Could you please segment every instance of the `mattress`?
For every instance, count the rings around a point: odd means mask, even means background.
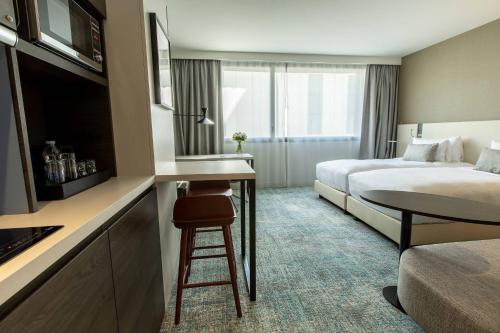
[[[474,170],[470,167],[443,167],[441,168],[412,168],[376,170],[351,174],[349,180],[351,195],[358,200],[362,201],[369,206],[387,215],[400,220],[401,218],[401,212],[381,207],[367,202],[361,199],[361,195],[364,191],[371,190],[392,190],[417,192],[434,194],[460,198],[500,205],[500,175]],[[425,223],[445,223],[446,221],[415,215],[413,221],[414,224]]]
[[[450,163],[452,162],[427,162],[405,161],[401,158],[395,158],[393,159],[380,159],[358,160],[353,159],[328,161],[319,163],[316,166],[316,178],[322,183],[340,191],[350,194],[348,179],[349,175],[359,172],[382,169],[403,168],[413,168],[417,167],[421,168],[430,167],[458,167],[471,166],[471,164],[462,162]]]

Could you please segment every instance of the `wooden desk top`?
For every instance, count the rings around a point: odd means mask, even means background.
[[[255,172],[244,160],[222,160],[220,161],[201,161],[179,162],[164,162],[157,165],[155,180],[158,182],[175,181],[180,181],[223,180],[249,180],[257,178]]]
[[[176,157],[176,161],[208,161],[231,160],[253,160],[254,156],[251,154],[247,153],[243,153],[241,154],[222,154],[200,155],[184,155],[178,156]]]
[[[500,227],[500,206],[492,205],[487,203],[474,201],[455,197],[451,197],[424,193],[403,191],[381,190],[370,190],[362,193],[361,198],[371,203],[388,208],[419,215],[461,222],[484,224],[498,224]]]

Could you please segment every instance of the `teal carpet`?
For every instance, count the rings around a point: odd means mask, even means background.
[[[356,221],[328,202],[319,198],[310,188],[260,189],[257,194],[257,261],[258,265],[257,286],[257,302],[249,302],[245,288],[240,265],[238,261],[238,276],[243,314],[241,319],[237,319],[230,286],[223,286],[184,290],[181,324],[176,327],[173,322],[175,310],[175,289],[160,332],[423,332],[412,319],[393,308],[382,296],[382,287],[397,282],[398,251],[394,244],[361,222]],[[195,261],[190,282],[224,278],[228,276],[225,258]],[[222,237],[216,233],[203,233],[196,244],[222,242]],[[235,222],[233,234],[238,260],[239,246],[239,223]]]

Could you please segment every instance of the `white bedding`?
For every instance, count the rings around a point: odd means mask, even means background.
[[[360,196],[363,191],[380,189],[389,190],[409,191],[443,195],[467,199],[500,205],[500,175],[474,170],[470,167],[452,168],[444,168],[415,168],[393,169],[375,170],[353,174],[349,176],[349,180],[351,195],[357,199],[363,201]],[[399,219],[401,219],[401,213],[393,210],[370,204],[364,201],[369,206],[389,216]],[[413,223],[438,223],[443,221],[426,217],[418,216],[414,216]]]
[[[458,167],[471,166],[470,164],[462,162],[427,162],[405,161],[401,158],[395,158],[393,159],[380,159],[358,160],[352,159],[328,161],[319,163],[316,166],[316,178],[321,182],[333,188],[344,192],[348,194],[350,193],[348,180],[349,175],[359,172],[382,169],[403,168],[413,168],[417,167],[421,168],[432,167]]]

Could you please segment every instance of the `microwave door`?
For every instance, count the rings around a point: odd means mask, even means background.
[[[88,47],[89,42],[84,39],[86,38],[90,39],[90,17],[85,11],[72,0],[32,0],[33,11],[36,13],[36,18],[34,35],[36,40],[42,44],[49,46],[97,70],[102,71],[102,65],[92,59],[93,55],[92,46]]]

